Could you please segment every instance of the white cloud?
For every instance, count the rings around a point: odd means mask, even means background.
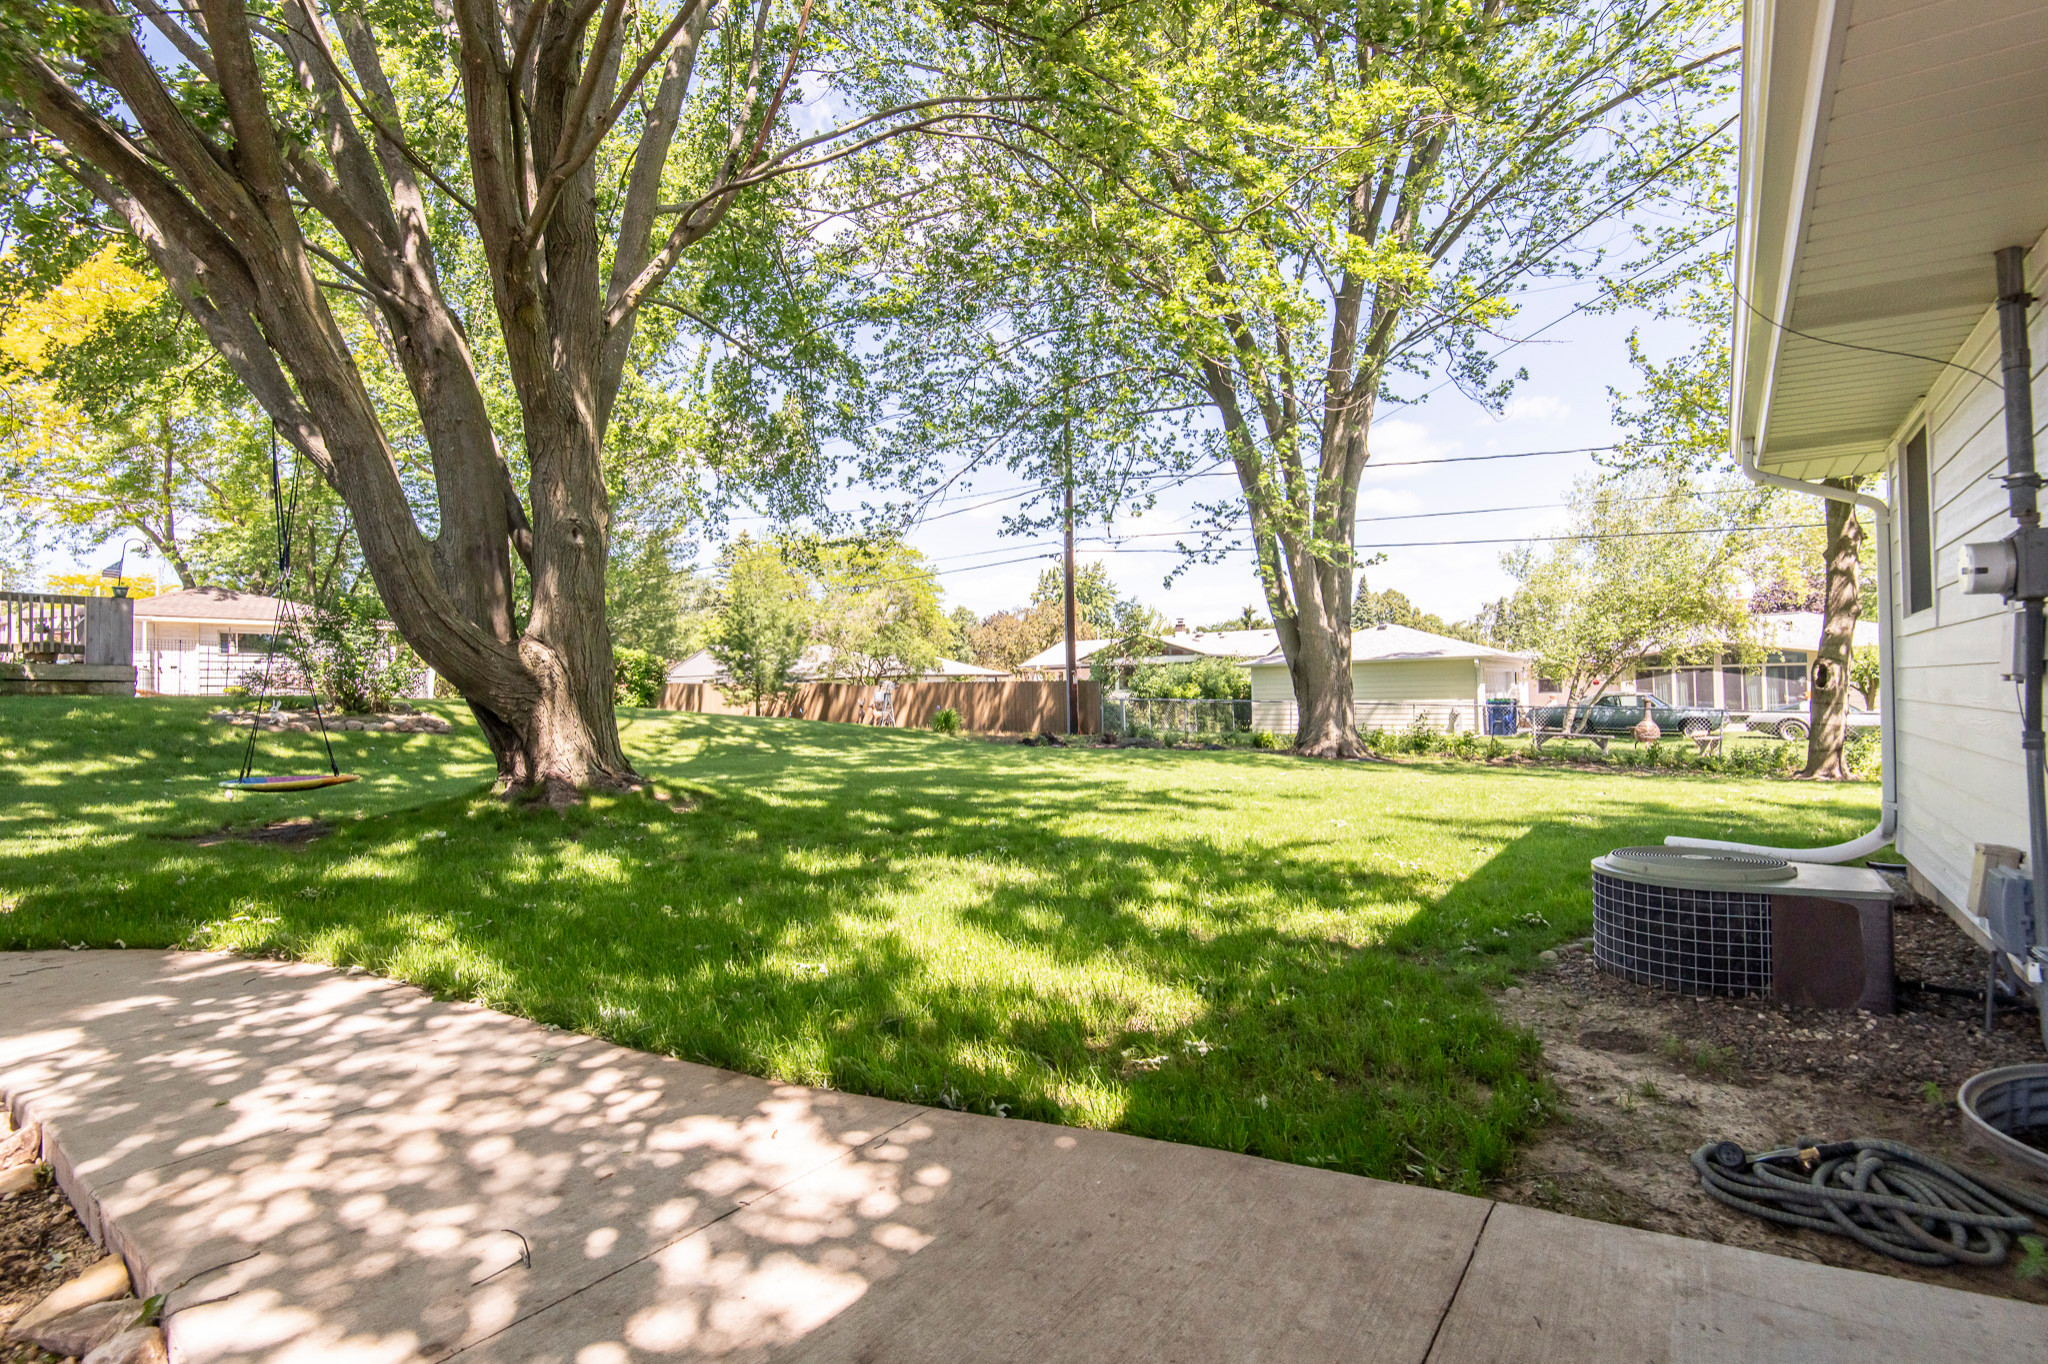
[[[1362,487],[1358,499],[1358,508],[1361,515],[1387,516],[1404,515],[1424,510],[1424,500],[1413,492],[1383,487]]]
[[[1368,477],[1376,472],[1393,477],[1405,477],[1406,473],[1393,473],[1403,466],[1442,459],[1455,454],[1462,448],[1458,442],[1441,440],[1421,423],[1399,418],[1387,418],[1372,424],[1369,439],[1370,458],[1367,468]]]
[[[1515,421],[1540,422],[1560,420],[1570,415],[1571,408],[1569,404],[1553,396],[1542,394],[1521,394],[1512,398],[1505,407],[1504,419]]]

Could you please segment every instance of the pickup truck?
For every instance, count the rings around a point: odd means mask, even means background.
[[[1629,734],[1647,713],[1664,734],[1693,737],[1720,732],[1728,720],[1728,711],[1707,707],[1675,707],[1649,695],[1607,694],[1582,707],[1574,722],[1574,732],[1613,736]],[[1562,705],[1530,707],[1526,715],[1532,730],[1560,730],[1564,725],[1568,708]]]

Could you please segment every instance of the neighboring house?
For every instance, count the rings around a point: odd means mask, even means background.
[[[280,606],[277,597],[212,588],[178,590],[134,601],[134,657],[139,691],[165,695],[221,695],[226,687],[247,685],[246,674],[261,675]]]
[[[701,649],[685,659],[670,665],[665,680],[671,684],[718,683],[727,680],[724,671],[707,649]],[[1000,679],[1007,675],[999,671],[948,658],[940,658],[931,669],[914,678],[903,678],[898,680],[963,682],[984,679]],[[834,654],[830,646],[814,645],[807,648],[792,671],[797,682],[834,681],[829,665]]]
[[[1358,729],[1404,730],[1420,717],[1441,731],[1483,731],[1482,710],[1488,698],[1510,698],[1527,705],[1533,666],[1532,657],[1397,625],[1383,624],[1354,630],[1352,637],[1354,715]],[[1296,700],[1286,659],[1276,650],[1250,663],[1253,728],[1291,734],[1299,727]]]
[[[280,599],[268,595],[196,587],[134,600],[134,655],[138,692],[162,695],[222,695],[229,686],[255,688],[261,681],[279,617]],[[303,685],[281,656],[270,670],[272,690]],[[424,667],[412,696],[433,696],[434,671]],[[312,608],[297,604],[301,619]],[[393,648],[399,647],[395,634],[386,636]]]
[[[1183,625],[1157,637],[1162,647],[1159,653],[1142,657],[1114,659],[1119,666],[1148,664],[1190,662],[1206,658],[1218,658],[1245,663],[1272,653],[1280,647],[1275,629],[1228,631],[1187,630]],[[1058,642],[1019,664],[1018,675],[1063,680],[1066,669],[1066,643],[1063,636]],[[1076,642],[1077,673],[1082,680],[1090,678],[1089,659],[1117,642],[1109,638]]]
[[[1987,6],[1900,5],[1890,0],[1755,0],[1745,18],[1731,420],[1736,455],[1753,474],[1803,480],[1877,475],[1885,681],[1883,691],[1887,815],[1897,822],[1852,846],[1874,852],[1888,833],[1916,883],[1965,920],[1976,843],[2029,847],[2028,807],[2014,684],[2014,612],[1996,597],[1965,595],[1956,583],[1961,545],[2002,539],[2014,529],[2003,484],[2007,455],[1994,252],[2016,246],[2028,249],[2028,290],[2044,293],[2042,235],[2048,228],[2048,2],[2019,0]],[[2038,305],[2027,312],[2035,375],[2048,351],[2048,331]],[[2035,419],[2048,408],[2036,377]]]
[[[1619,689],[1654,695],[1670,705],[1714,707],[1738,713],[1767,711],[1808,701],[1811,664],[1818,654],[1824,616],[1816,612],[1763,613],[1755,617],[1762,658],[1747,663],[1732,649],[1713,659],[1688,658],[1668,667],[1660,655],[1648,655],[1638,667],[1634,682]],[[1877,622],[1866,620],[1858,623],[1854,637],[1855,646],[1877,645],[1879,634]],[[1852,696],[1852,703],[1862,705],[1861,697]]]

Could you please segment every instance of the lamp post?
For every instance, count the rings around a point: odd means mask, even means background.
[[[128,594],[128,588],[124,581],[125,575],[125,555],[130,546],[146,550],[149,546],[145,540],[127,540],[122,544],[119,558],[116,565],[102,569],[100,576],[104,579],[112,579],[111,596],[124,599]]]

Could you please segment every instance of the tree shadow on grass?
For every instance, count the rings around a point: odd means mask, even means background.
[[[931,1104],[1110,1128],[1372,1174],[1471,1188],[1503,1170],[1516,1140],[1542,1118],[1533,1039],[1502,1025],[1485,994],[1543,947],[1584,930],[1586,861],[1610,846],[1684,823],[1676,802],[1562,786],[1583,808],[1555,816],[1539,802],[1471,808],[1483,772],[1402,777],[1229,755],[1028,751],[801,721],[711,722],[693,717],[629,728],[641,766],[694,801],[682,814],[641,798],[603,799],[560,816],[467,797],[355,822],[291,858],[248,846],[196,850],[137,835],[107,841],[88,866],[57,851],[9,859],[6,877],[24,891],[0,924],[0,946],[191,943],[352,964],[628,1045],[750,1072]],[[1372,836],[1342,840],[1353,820],[1372,824]],[[1248,807],[1270,827],[1241,828]]]

